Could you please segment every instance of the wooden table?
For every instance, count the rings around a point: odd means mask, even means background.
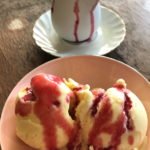
[[[35,43],[32,37],[32,30],[35,22],[38,17],[44,12],[50,9],[50,1],[46,0],[0,0],[0,113],[7,97],[13,88],[16,84],[23,76],[34,68],[45,62],[49,60],[55,59],[56,57],[47,54],[40,49]],[[101,3],[106,6],[109,7],[119,13],[125,21],[127,29],[127,34],[125,40],[117,49],[106,56],[114,58],[122,61],[130,65],[135,68],[139,71],[146,77],[150,79],[150,42],[150,0],[101,0]]]

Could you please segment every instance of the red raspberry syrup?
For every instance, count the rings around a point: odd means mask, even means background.
[[[132,107],[132,102],[129,96],[129,92],[131,92],[122,85],[117,84],[119,85],[114,85],[114,89],[115,88],[119,91],[123,93],[124,93],[124,98],[125,96],[124,103],[124,111],[126,115],[127,119],[127,124],[126,125],[128,130],[132,131],[134,128],[134,126],[132,118],[130,116],[129,112]]]
[[[95,27],[94,13],[94,11],[96,7],[97,3],[98,5],[99,0],[97,0],[97,1],[92,8],[90,12],[90,16],[91,20],[90,18],[91,22],[91,30],[90,35],[87,41],[89,41],[90,42],[94,33]]]
[[[117,150],[117,147],[120,145],[121,141],[121,137],[128,129],[128,131],[132,131],[134,129],[134,125],[129,113],[129,112],[132,107],[132,102],[128,94],[129,91],[127,89],[120,85],[116,86],[115,84],[114,88],[118,88],[116,89],[124,93],[124,104],[122,108],[122,112],[119,116],[116,122],[112,123],[111,122],[113,115],[113,113],[111,105],[110,100],[104,92],[104,95],[100,97],[97,97],[93,104],[92,110],[93,109],[91,114],[95,119],[93,126],[89,134],[89,144],[94,146],[94,150]],[[104,148],[103,142],[99,135],[103,133],[110,134],[111,139],[109,145],[109,147]],[[129,136],[128,141],[131,146],[134,142],[134,138],[133,136]],[[95,109],[100,102],[101,104],[101,108],[99,111],[99,112]]]
[[[59,96],[61,95],[60,91],[59,86],[63,81],[59,78],[51,75],[38,75],[31,79],[31,86],[34,93],[37,99],[37,103],[35,105],[34,111],[40,120],[44,128],[44,140],[46,144],[48,150],[56,150],[57,146],[57,138],[59,138],[56,134],[56,126],[62,128],[69,139],[69,142],[74,136],[75,132],[74,128],[67,120],[63,115],[62,113],[61,104],[60,100],[58,100]]]
[[[79,0],[75,0],[74,7],[74,13],[76,18],[74,26],[74,33],[75,41],[78,42],[79,42],[78,33],[78,29],[80,21],[79,12]]]
[[[99,104],[102,99],[104,95],[104,89],[103,91],[101,90],[96,90],[92,92],[95,97],[94,102],[93,100],[93,104],[91,108],[91,115],[94,116],[96,115],[97,111],[98,104]]]
[[[131,134],[128,138],[128,143],[131,145],[135,144],[134,143],[134,138]]]
[[[70,96],[71,101],[70,104],[69,113],[73,120],[76,120],[76,115],[75,117],[76,109],[80,101],[77,94],[78,91],[82,90],[82,87],[84,86],[80,85],[77,87],[73,88],[73,91]]]
[[[39,119],[43,127],[43,131],[44,139],[43,139],[48,150],[56,150],[58,146],[57,143],[57,139],[60,137],[57,137],[57,131],[56,127],[60,127],[64,132],[67,137],[68,135],[68,143],[72,141],[75,136],[75,133],[77,133],[76,129],[77,129],[76,125],[74,124],[69,123],[67,119],[64,116],[62,110],[62,106],[61,108],[62,103],[67,103],[68,95],[71,93],[68,93],[68,94],[64,100],[64,102],[59,99],[61,95],[60,88],[60,84],[62,84],[63,80],[59,78],[52,75],[43,74],[39,74],[32,78],[31,83],[31,91],[26,93],[28,94],[23,97],[24,101],[29,101],[27,100],[32,98],[31,93],[33,93],[34,101],[36,101],[33,108],[32,109],[34,113]],[[16,107],[16,113],[18,113],[23,116],[26,116],[31,111],[31,107],[30,109],[25,105],[21,106],[19,102]],[[27,108],[28,112],[28,113],[22,112],[25,108],[25,111]]]
[[[121,141],[121,136],[126,130],[125,125],[124,127],[124,123],[126,119],[125,113],[124,115],[123,111],[118,118],[116,122],[112,123],[111,122],[113,115],[112,117],[113,112],[111,106],[109,98],[105,95],[104,95],[100,102],[102,103],[102,107],[100,111],[95,115],[95,119],[94,124],[89,134],[89,144],[93,145],[95,147],[93,148],[98,148],[103,150],[103,142],[99,135],[103,133],[106,133],[111,135],[110,146],[108,150],[111,150],[111,148],[117,148]]]
[[[15,110],[15,114],[18,114],[22,116],[23,117],[24,117],[31,113],[32,109],[32,105],[31,102],[36,100],[34,95],[31,89],[30,88],[26,88],[25,91],[26,93],[23,97],[19,98],[19,99],[16,104]]]
[[[75,0],[74,7],[74,13],[76,18],[74,26],[74,32],[75,42],[79,43],[86,42],[91,42],[92,37],[94,33],[95,27],[94,12],[96,6],[98,2],[98,0],[97,1],[93,6],[91,10],[90,11],[90,17],[91,29],[89,37],[85,40],[84,41],[80,41],[78,35],[78,30],[80,23],[80,11],[79,4],[79,0]]]

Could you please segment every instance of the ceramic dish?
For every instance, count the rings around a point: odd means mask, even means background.
[[[98,56],[103,55],[108,53],[120,45],[120,44],[124,39],[126,33],[125,24],[124,22],[118,14],[111,10],[105,7],[101,6],[101,16],[102,18],[100,27],[98,29],[97,36],[90,42],[86,42],[78,44],[73,44],[75,43],[68,42],[60,38],[56,33],[52,25],[51,18],[51,13],[52,12],[48,11],[40,16],[38,20],[37,20],[33,29],[33,38],[34,38],[37,45],[41,47],[42,50],[55,56],[61,57],[75,55],[94,55]]]
[[[131,89],[142,101],[147,111],[148,117],[150,121],[150,103],[149,99],[150,95],[150,84],[142,75],[132,68],[122,63],[112,59],[106,57],[88,56],[73,56],[71,57],[61,58],[50,61],[40,66],[29,73],[24,77],[21,80],[15,87],[10,94],[6,102],[2,113],[0,125],[0,139],[2,150],[33,150],[18,139],[15,134],[15,115],[14,111],[15,103],[15,99],[19,89],[28,86],[31,78],[38,73],[48,73],[56,75],[60,77],[66,77],[66,78],[70,77],[83,84],[87,83],[94,87],[101,87],[105,89],[113,85],[114,82],[119,78],[124,78],[126,81],[129,89]],[[149,128],[147,133],[148,137],[148,148],[144,150],[150,150],[150,123]]]

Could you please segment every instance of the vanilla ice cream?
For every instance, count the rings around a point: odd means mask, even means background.
[[[119,150],[132,150],[136,147],[138,149],[143,142],[145,138],[148,125],[148,121],[146,112],[144,107],[141,102],[136,95],[126,88],[126,84],[124,80],[120,79],[116,83],[113,87],[105,91],[101,89],[98,89],[91,91],[89,89],[78,91],[76,95],[79,95],[80,102],[76,109],[76,116],[79,120],[82,130],[84,145],[91,145],[94,149],[98,149]]]
[[[21,90],[18,95],[15,112],[17,117],[16,133],[21,140],[32,147],[43,150],[56,150],[54,149],[63,150],[138,150],[146,144],[145,140],[148,124],[147,114],[143,105],[137,96],[128,89],[127,89],[125,81],[122,79],[117,80],[113,87],[106,90],[99,88],[91,90],[89,85],[82,85],[71,79],[61,79],[52,75],[44,74],[39,74],[32,78],[31,83],[31,88],[26,88]]]
[[[41,74],[32,78],[31,83],[31,88],[24,89],[19,92],[16,104],[16,110],[15,110],[17,118],[16,130],[17,136],[30,146],[38,149],[47,150],[59,149],[67,145],[74,135],[75,133],[75,124],[68,112],[69,108],[69,95],[71,94],[71,90],[66,86],[60,78],[50,75],[45,74]]]

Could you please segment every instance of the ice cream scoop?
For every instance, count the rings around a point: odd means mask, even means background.
[[[87,90],[78,91],[79,99],[80,97],[80,102],[76,109],[76,116],[80,123],[82,130],[82,134],[84,145],[91,145],[94,150],[100,149],[115,150],[132,150],[136,147],[138,149],[143,143],[146,136],[147,127],[148,123],[147,115],[144,107],[141,102],[136,95],[126,88],[126,84],[124,80],[119,79],[113,87],[105,91],[101,89],[97,89],[93,91]]]
[[[17,136],[21,139],[27,144],[35,148],[45,150],[52,150],[61,148],[67,145],[74,135],[76,131],[75,128],[75,124],[68,112],[69,108],[69,97],[71,90],[65,85],[61,79],[52,75],[43,74],[39,74],[32,78],[31,83],[31,88],[27,88],[20,91],[17,99],[15,112],[17,117],[16,132]]]
[[[146,146],[146,133],[148,125],[148,121],[146,112],[144,106],[136,95],[128,89],[127,89],[125,81],[122,79],[117,80],[113,87],[106,90],[99,88],[91,90],[90,86],[88,84],[84,85],[78,83],[72,79],[62,79],[52,75],[44,74],[35,75],[31,80],[31,87],[23,89],[19,92],[16,103],[16,107],[15,111],[17,119],[16,128],[16,132],[18,137],[27,144],[35,148],[43,150],[114,150],[145,150],[140,148]]]

